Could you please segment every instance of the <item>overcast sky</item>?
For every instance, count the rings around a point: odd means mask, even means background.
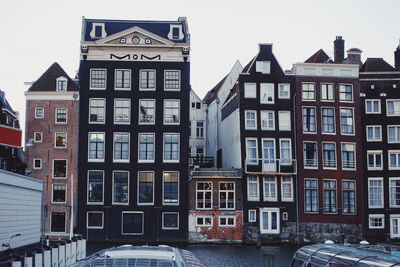
[[[24,128],[25,98],[24,93],[27,89],[23,82],[36,80],[54,62],[58,62],[71,77],[75,77],[79,64],[79,50],[82,16],[91,18],[142,20],[175,20],[180,16],[187,16],[191,38],[191,83],[194,90],[201,97],[229,72],[237,59],[245,66],[257,52],[259,43],[273,43],[273,51],[283,69],[290,69],[293,63],[304,61],[321,47],[333,58],[333,41],[337,35],[342,35],[345,40],[345,49],[356,47],[363,50],[362,61],[369,57],[382,57],[390,64],[394,65],[393,52],[399,43],[400,33],[400,23],[399,18],[400,0],[310,0],[306,1],[229,0],[66,0],[0,0],[0,89],[6,92],[6,96],[13,108],[21,113],[21,123]]]

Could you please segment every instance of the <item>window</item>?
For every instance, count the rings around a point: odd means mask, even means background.
[[[375,151],[369,150],[371,151],[367,151],[368,163],[368,170],[382,170],[382,151]]]
[[[390,203],[390,207],[400,207],[400,178],[398,177],[394,178],[389,178],[389,185]]]
[[[90,72],[90,89],[106,89],[106,70],[104,69],[91,69]]]
[[[304,167],[307,168],[318,168],[317,148],[317,143],[311,142],[304,142],[303,148],[304,150],[303,156],[304,158]]]
[[[197,147],[196,150],[196,156],[203,157],[204,155],[204,148],[202,147]]]
[[[178,100],[164,100],[164,124],[179,124],[180,122],[180,101]]]
[[[140,100],[139,101],[139,124],[154,124],[155,122],[155,100],[153,99],[142,99]]]
[[[162,229],[167,230],[178,230],[179,228],[179,213],[171,212],[163,212],[162,215]]]
[[[165,70],[164,75],[164,89],[167,90],[180,90],[180,71],[178,70]]]
[[[66,212],[51,212],[51,232],[60,232],[64,233],[65,231]]]
[[[382,141],[382,130],[381,132],[382,127],[380,126],[372,125],[368,125],[370,126],[366,126],[366,130],[367,140],[369,142],[378,141]],[[388,128],[388,142],[390,142],[390,138],[391,134],[390,131],[390,125]]]
[[[89,99],[89,106],[90,104],[89,111],[89,123],[105,123],[105,106],[106,102],[105,99]]]
[[[246,157],[247,165],[258,165],[258,156],[257,143],[257,139],[255,138],[246,138]]]
[[[396,125],[398,126],[393,125],[389,125],[388,128],[388,143],[399,143],[400,141],[400,126]]]
[[[220,209],[234,209],[235,207],[235,184],[233,183],[219,183],[219,205]]]
[[[192,109],[201,109],[201,102],[193,102],[191,103]]]
[[[356,214],[356,193],[355,195],[356,182],[354,181],[342,181],[342,185],[343,207],[343,214]]]
[[[368,178],[368,198],[369,208],[383,208],[383,179],[381,178]]]
[[[144,230],[144,213],[142,212],[122,212],[122,234],[125,235],[142,235]]]
[[[236,225],[236,217],[232,216],[220,216],[219,219],[219,226],[222,227],[235,227]]]
[[[131,87],[131,70],[117,69],[115,71],[115,89],[118,90],[129,90]]]
[[[387,116],[400,116],[400,100],[387,100]]]
[[[400,152],[399,150],[393,151],[389,150],[388,152],[389,160],[389,170],[396,170],[400,169]]]
[[[279,126],[279,130],[282,131],[289,131],[291,130],[291,126],[290,111],[280,111],[278,112]]]
[[[290,84],[278,84],[279,92],[279,97],[277,98],[284,99],[290,99]]]
[[[384,215],[382,214],[369,214],[369,229],[383,229],[384,227]]]
[[[256,83],[244,83],[244,98],[254,98],[258,97],[256,95]]]
[[[103,162],[104,160],[105,146],[105,142],[104,133],[90,133],[89,131],[89,161],[99,161]]]
[[[248,221],[251,222],[256,222],[256,211],[255,209],[251,209],[247,212],[249,212],[248,215]]]
[[[88,204],[102,204],[103,202],[103,184],[104,172],[102,171],[94,171],[90,170],[92,171],[88,171],[88,196],[87,200]]]
[[[284,201],[293,201],[294,197],[293,196],[293,181],[291,176],[282,176],[281,181],[281,200]]]
[[[323,160],[323,167],[326,168],[336,168],[336,147],[335,143],[324,143],[322,144]]]
[[[396,238],[400,237],[400,228],[399,230],[400,224],[400,215],[396,214],[391,214],[390,217],[390,237],[392,238]]]
[[[283,221],[287,221],[288,219],[288,212],[283,212],[282,215],[282,219]]]
[[[325,76],[333,76],[334,74],[334,70],[332,69],[322,69],[321,72],[322,75]]]
[[[67,160],[61,159],[54,159],[53,162],[53,178],[67,178]]]
[[[103,229],[103,225],[104,221],[103,216],[104,216],[103,212],[95,211],[89,211],[87,214],[87,229]]]
[[[256,61],[256,72],[260,72],[264,74],[270,74],[270,61]]]
[[[273,104],[274,102],[274,84],[272,83],[260,83],[260,103],[263,104]]]
[[[156,71],[154,70],[140,70],[140,90],[155,90],[156,88],[156,82],[155,84],[156,76]]]
[[[66,124],[67,122],[67,109],[65,108],[56,108],[56,118],[55,123],[58,124]]]
[[[256,111],[252,110],[246,110],[245,113],[245,129],[250,130],[256,130],[257,128],[257,115]]]
[[[267,111],[263,110],[260,112],[261,116],[261,130],[275,130],[275,124],[274,111]]]
[[[196,125],[196,137],[199,138],[203,138],[204,136],[204,123],[202,120],[201,122],[197,122]]]
[[[42,139],[43,137],[42,132],[34,132],[34,143],[42,143]]]
[[[165,205],[178,204],[179,200],[179,173],[177,172],[164,172],[163,175],[163,204]]]
[[[355,144],[351,143],[343,143],[341,144],[342,152],[342,168],[345,169],[356,169],[355,158]]]
[[[153,185],[154,177],[154,172],[139,172],[138,175],[139,176],[138,183],[138,204],[150,205],[154,203]]]
[[[279,234],[280,230],[280,219],[279,208],[261,208],[260,211],[260,232],[262,233]]]
[[[42,160],[40,159],[34,159],[33,162],[33,169],[41,169],[42,167]]]
[[[354,124],[353,113],[353,109],[348,109],[342,108],[340,109],[341,123],[341,133],[344,134],[354,134]]]
[[[322,108],[322,133],[335,133],[335,121],[334,112],[334,108]]]
[[[166,162],[179,162],[179,134],[169,134],[165,133],[164,136],[164,153],[163,161]]]
[[[57,78],[56,81],[56,91],[67,91],[67,80],[66,78],[61,76],[62,77]]]
[[[303,107],[303,132],[306,133],[315,133],[316,131],[316,111],[315,107]]]
[[[340,101],[343,102],[353,102],[353,89],[352,85],[348,84],[341,84],[339,85],[340,91]]]
[[[324,204],[324,213],[336,213],[337,211],[336,191],[336,181],[334,180],[324,180],[323,183]]]
[[[247,186],[248,188],[247,193],[248,197],[248,201],[259,201],[259,188],[258,177],[256,176],[248,176],[248,182]]]
[[[262,144],[263,148],[262,152],[263,158],[263,171],[266,172],[275,172],[276,170],[276,165],[275,146],[275,139],[262,139]]]
[[[274,176],[266,176],[263,178],[264,190],[264,201],[277,201],[277,184],[276,177]]]
[[[113,198],[112,203],[115,204],[128,204],[129,202],[129,172],[127,171],[113,171]]]
[[[280,139],[280,164],[281,166],[285,166],[292,165],[292,161],[291,144],[291,139]]]
[[[87,212],[87,229],[103,229],[103,223],[104,221],[103,216],[104,216],[103,212]]]
[[[313,83],[302,83],[302,100],[305,101],[305,100],[308,101],[310,100],[313,101],[315,100],[315,84]]]
[[[211,216],[196,216],[196,226],[203,227],[212,227],[212,222],[213,220]]]
[[[35,119],[43,119],[44,117],[44,108],[38,107],[36,108],[35,109]]]
[[[380,106],[381,106],[379,98],[378,100],[365,99],[365,110],[366,114],[379,114],[381,113]]]
[[[212,207],[212,183],[210,182],[197,182],[196,187],[196,209],[211,209]]]
[[[130,122],[130,105],[131,107],[130,99],[115,99],[114,102],[114,123],[117,124],[129,124]]]
[[[52,196],[52,203],[66,203],[66,185],[64,184],[53,184],[52,187],[53,191]]]
[[[128,133],[114,133],[114,154],[113,161],[116,162],[129,162],[129,149],[130,145],[129,144],[130,138],[130,134]]]
[[[56,132],[55,135],[55,148],[66,148],[67,146],[67,133],[63,132]]]
[[[334,86],[335,85],[331,84],[322,83],[321,86],[321,101],[334,101]]]
[[[308,213],[318,213],[318,181],[315,179],[305,179],[305,203],[304,201],[305,208],[305,212]]]

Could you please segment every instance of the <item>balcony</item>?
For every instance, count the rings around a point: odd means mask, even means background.
[[[259,158],[255,159],[245,159],[245,172],[250,173],[254,172],[266,174],[284,174],[291,175],[297,173],[297,161],[294,159],[266,159]]]
[[[212,168],[214,163],[214,157],[198,156],[194,157],[189,157],[189,166],[196,166],[200,168]]]

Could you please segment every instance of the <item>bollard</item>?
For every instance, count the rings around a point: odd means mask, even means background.
[[[86,239],[82,239],[82,248],[81,246],[82,254],[81,259],[87,258],[86,257]]]
[[[58,251],[58,266],[61,267],[66,267],[65,254],[65,245],[63,244],[59,244]]]
[[[274,264],[274,256],[275,258],[274,254],[266,253],[264,255],[264,267],[272,267],[276,266]]]
[[[70,266],[68,265],[72,264],[71,259],[71,243],[66,243],[65,248],[66,248],[65,251],[65,262],[66,266]]]
[[[52,248],[51,249],[51,266],[54,267],[58,267],[58,248],[57,246]]]
[[[19,261],[15,260],[16,261],[12,261],[12,265],[10,266],[15,267],[21,267],[22,263],[23,262]]]
[[[42,266],[42,253],[35,253],[34,256],[34,263],[35,263],[34,265],[35,267],[40,266]]]
[[[44,253],[44,261],[43,266],[46,267],[51,267],[51,250],[48,248],[46,248],[43,253]]]
[[[30,254],[28,257],[28,255],[24,257],[24,267],[33,267],[33,258]]]
[[[76,241],[72,241],[71,246],[71,264],[75,263],[77,260],[77,243]]]

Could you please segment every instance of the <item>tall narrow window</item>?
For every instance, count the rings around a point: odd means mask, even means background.
[[[307,133],[308,132],[316,132],[316,111],[315,107],[303,107],[303,132]]]
[[[256,130],[257,128],[257,115],[256,111],[248,110],[246,110],[245,113],[245,129],[250,130]]]
[[[153,172],[139,172],[138,187],[138,204],[153,204],[154,202],[153,188],[154,174]]]
[[[248,188],[247,193],[248,197],[248,201],[258,201],[259,199],[259,188],[258,177],[256,176],[248,176]]]
[[[344,134],[354,134],[354,126],[353,109],[348,109],[342,108],[340,109],[341,123],[341,133]]]
[[[318,213],[318,181],[314,179],[305,179],[305,212],[314,213]]]
[[[178,100],[164,100],[164,124],[179,124],[180,122],[180,101]]]
[[[302,83],[302,98],[303,102],[304,100],[308,101],[313,100],[311,101],[315,100],[315,84],[313,83]]]
[[[260,86],[260,103],[263,104],[273,104],[274,102],[274,84],[272,83],[261,83]]]
[[[343,214],[356,214],[356,193],[355,191],[356,185],[355,181],[344,181],[342,182],[343,210]]]
[[[341,148],[342,146],[342,168],[345,169],[354,169],[356,168],[355,161],[355,144],[351,143],[342,143]]]
[[[164,75],[165,75],[164,80],[164,89],[167,90],[180,90],[180,71],[178,70],[165,70]]]
[[[244,86],[244,98],[254,98],[258,97],[256,95],[256,83],[245,83]]]
[[[53,178],[66,179],[67,177],[67,160],[63,159],[54,159],[53,162]]]
[[[129,141],[130,137],[129,133],[114,133],[114,161],[127,162],[129,162],[129,146],[130,148]]]
[[[55,203],[66,203],[66,185],[64,184],[53,184],[53,191],[52,202]]]
[[[67,80],[66,78],[61,76],[62,77],[57,78],[56,83],[56,91],[67,91]]]
[[[66,217],[66,213],[64,212],[51,212],[51,232],[60,232],[64,233],[65,231]]]
[[[130,105],[131,107],[130,99],[115,99],[114,104],[114,123],[117,124],[129,124],[130,122]]]
[[[114,171],[113,174],[113,204],[128,204],[129,202],[129,172],[125,171]]]
[[[337,211],[336,191],[336,181],[332,180],[324,180],[323,184],[324,196],[324,213],[336,213]]]
[[[105,138],[104,137],[104,133],[89,133],[89,161],[104,161],[104,151],[105,147],[104,142]]]
[[[390,217],[390,237],[392,238],[396,238],[400,237],[400,216],[396,214],[391,214]]]
[[[275,124],[274,111],[267,111],[263,110],[260,112],[261,118],[261,130],[275,130]]]
[[[352,102],[353,100],[353,89],[352,85],[346,84],[340,84],[340,101],[343,102]]]
[[[148,134],[140,133],[139,136],[139,162],[154,162],[154,147],[155,149],[154,143],[155,139],[154,138],[154,134]]]
[[[106,102],[105,99],[89,99],[89,123],[104,123],[105,121],[105,106]]]
[[[368,194],[369,198],[368,202],[369,204],[369,208],[383,208],[383,179],[381,178],[368,178]]]
[[[258,165],[258,158],[257,143],[257,139],[251,138],[246,138],[246,161],[248,165]]]
[[[88,187],[87,200],[88,204],[99,204],[103,203],[103,186],[104,172],[102,171],[88,171]]]
[[[130,70],[126,70],[116,69],[115,72],[115,89],[120,90],[129,90],[131,87],[131,72]]]
[[[65,108],[56,108],[56,121],[55,119],[56,124],[66,124],[67,122],[67,109]]]
[[[280,111],[278,112],[279,126],[279,130],[282,131],[289,131],[291,130],[291,126],[290,111]]]
[[[332,108],[322,108],[322,133],[335,133],[335,126],[334,109]]]
[[[290,99],[290,84],[280,84],[278,85],[279,91],[279,98],[282,99]]]
[[[55,135],[55,148],[66,148],[67,146],[67,133],[63,132],[56,132]]]
[[[155,90],[156,88],[156,71],[154,70],[140,70],[140,90]]]
[[[284,201],[293,201],[293,181],[291,176],[282,176],[281,181],[281,200]]]
[[[265,176],[264,179],[264,201],[277,201],[277,184],[276,177],[274,176]]]
[[[179,162],[179,134],[164,134],[164,154],[163,161],[166,162]]]
[[[197,122],[196,125],[196,137],[199,138],[203,138],[204,136],[204,123],[202,120],[201,122]]]
[[[291,144],[291,140],[289,139],[280,139],[280,165],[286,166],[292,164]]]
[[[389,178],[389,183],[390,197],[390,207],[400,207],[400,178],[398,177],[394,178]]]
[[[279,208],[261,208],[260,211],[260,231],[262,234],[265,233],[278,234],[280,231],[280,215]]]
[[[155,100],[153,99],[142,99],[140,100],[139,101],[139,124],[154,124],[155,122]]]
[[[321,100],[324,101],[333,101],[334,99],[334,86],[335,85],[331,84],[322,83],[321,86]]]
[[[178,176],[179,178],[179,173],[177,172],[164,172],[163,175],[163,204],[166,205],[174,204],[178,204],[179,198],[179,189],[178,184],[179,186],[179,181]]]
[[[275,139],[262,139],[263,151],[263,171],[266,172],[275,172],[276,170],[276,164],[275,145]]]
[[[323,167],[326,168],[336,168],[336,147],[335,143],[324,143],[322,144],[323,156]]]
[[[235,184],[233,183],[220,183],[219,186],[219,205],[220,209],[234,209],[235,207]]]
[[[196,187],[196,209],[211,209],[212,207],[212,183],[210,182],[197,182]]]
[[[316,168],[318,167],[317,150],[317,143],[311,142],[304,142],[304,151],[303,155],[304,159],[304,167],[307,168]]]
[[[390,150],[388,151],[389,163],[389,170],[396,170],[400,169],[400,151],[398,150]]]
[[[90,72],[90,89],[106,89],[106,70],[104,69],[91,69]]]

